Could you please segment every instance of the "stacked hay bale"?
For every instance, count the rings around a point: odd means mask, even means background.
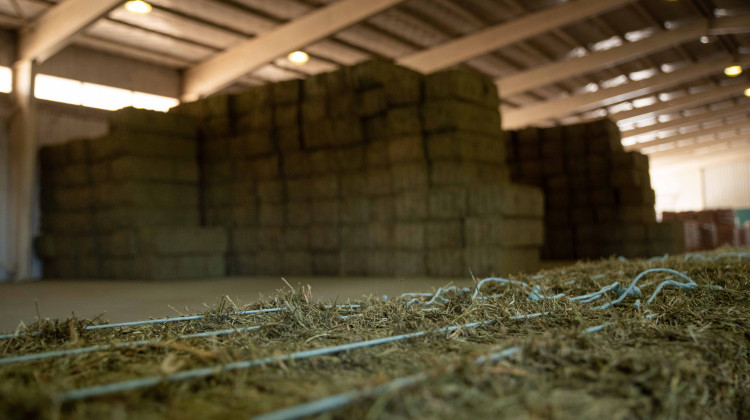
[[[654,207],[655,197],[650,185],[648,157],[636,152],[625,152],[622,147],[618,127],[608,119],[589,123],[544,129],[530,128],[513,133],[508,143],[508,160],[514,181],[544,187],[546,201],[545,218],[546,239],[543,254],[548,259],[595,258],[614,254],[632,257],[682,252],[682,232],[678,225],[662,226],[656,224]]]
[[[41,228],[45,234],[36,241],[37,252],[44,261],[44,276],[70,278],[99,276],[101,272],[98,258],[98,243],[93,202],[94,192],[91,170],[91,143],[86,140],[77,140],[65,144],[43,147],[40,151],[41,183],[40,197],[42,213]]]
[[[225,270],[226,233],[220,229],[200,228],[198,173],[194,125],[179,116],[140,110],[127,109],[110,114],[111,133],[103,138],[71,142],[65,145],[43,148],[41,152],[43,172],[42,235],[37,242],[38,252],[45,261],[45,277],[164,278],[210,277],[223,275]],[[75,208],[82,210],[78,215],[89,219],[74,220],[76,226],[68,228],[80,231],[84,236],[59,235],[60,214],[54,209],[68,206],[70,201],[75,201]],[[56,171],[74,176],[79,184],[74,190],[53,188],[57,182]],[[60,267],[60,252],[75,256],[79,264]],[[60,165],[61,154],[66,154],[75,165]]]
[[[487,239],[478,238],[476,224],[493,220],[499,237],[509,235],[499,221],[509,217],[526,217],[528,222],[540,224],[540,205],[520,215],[513,205],[472,210],[469,205],[471,193],[483,186],[501,189],[485,189],[484,195],[519,196],[541,203],[538,191],[509,184],[496,90],[492,82],[468,73],[452,71],[424,77],[413,71],[381,61],[372,61],[338,71],[253,89],[238,96],[210,99],[182,106],[177,112],[189,113],[198,110],[202,122],[203,188],[207,224],[231,228],[230,265],[233,274],[291,274],[397,276],[465,276],[470,260],[494,261],[483,266],[496,273],[508,273],[508,269],[533,268],[538,261],[539,234],[518,243],[497,239],[487,245],[494,250],[478,256]],[[257,216],[236,220],[224,208],[241,200],[248,210],[256,203]],[[212,122],[229,114],[229,128]],[[226,110],[207,106],[208,101],[226,103]],[[502,253],[521,247],[514,260]],[[255,185],[237,189],[232,186],[254,180]],[[476,238],[467,242],[467,228]],[[214,116],[206,108],[220,110]]]

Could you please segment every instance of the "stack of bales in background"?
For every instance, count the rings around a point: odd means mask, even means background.
[[[542,257],[549,259],[595,258],[616,255],[634,257],[683,252],[683,233],[679,224],[657,224],[654,209],[655,197],[650,185],[648,157],[636,152],[625,152],[622,147],[618,127],[608,119],[588,123],[543,129],[531,128],[512,133],[508,146],[508,159],[513,181],[543,187],[545,196],[545,244]]]
[[[229,262],[232,274],[289,274],[397,276],[464,276],[474,260],[489,274],[536,268],[541,237],[541,195],[532,188],[511,185],[508,179],[496,88],[491,82],[469,73],[447,72],[424,77],[415,72],[380,60],[305,79],[254,88],[240,95],[210,98],[178,107],[175,112],[189,114],[201,122],[201,158],[203,197],[206,224],[230,228]],[[540,226],[533,235],[516,235],[519,228],[506,219],[522,218],[524,223]],[[477,227],[494,229],[491,240]],[[476,208],[469,206],[473,196]]]
[[[662,212],[662,222],[672,221],[683,225],[685,230],[685,239],[686,249],[690,251],[703,250],[709,250],[725,244],[737,246],[746,245],[745,236],[745,229],[737,225],[734,211],[730,209],[717,209],[713,210],[678,212]]]
[[[37,241],[37,249],[45,264],[45,277],[114,278],[180,278],[221,276],[225,270],[226,233],[220,229],[200,228],[198,172],[194,124],[178,116],[126,108],[110,115],[111,134],[99,139],[74,141],[63,145],[42,148],[42,234]]]
[[[44,147],[40,150],[41,184],[40,196],[42,212],[41,224],[44,235],[36,240],[37,253],[44,259],[44,277],[95,277],[101,274],[98,256],[98,243],[93,202],[94,192],[91,173],[91,146],[88,140],[79,140],[64,144]]]

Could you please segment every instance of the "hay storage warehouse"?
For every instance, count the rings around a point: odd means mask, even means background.
[[[490,416],[498,418],[744,418],[749,416],[750,239],[750,2],[737,0],[0,0],[0,418],[305,418],[444,418]]]

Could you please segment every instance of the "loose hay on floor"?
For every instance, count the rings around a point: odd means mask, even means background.
[[[615,281],[627,286],[637,274],[648,268],[670,268],[686,274],[699,285],[694,291],[666,287],[653,303],[633,309],[634,297],[604,311],[591,309],[616,297],[610,294],[588,305],[561,299],[529,300],[530,289],[517,285],[485,284],[481,296],[503,295],[491,300],[471,300],[471,294],[453,290],[440,294],[449,301],[429,306],[439,310],[423,311],[423,304],[404,305],[412,297],[369,297],[355,303],[361,308],[327,308],[304,287],[242,308],[226,299],[198,320],[106,329],[85,329],[101,320],[43,321],[29,327],[26,335],[0,341],[0,357],[142,340],[147,344],[30,362],[0,365],[0,411],[6,418],[205,418],[250,417],[342,393],[371,388],[406,376],[424,374],[415,383],[397,390],[366,395],[355,404],[323,413],[322,418],[460,418],[485,416],[499,418],[742,418],[750,412],[748,350],[750,339],[750,260],[731,257],[712,261],[678,256],[659,261],[610,259],[511,278],[538,286],[546,297],[562,292],[571,297],[592,292]],[[216,374],[205,378],[162,383],[146,388],[61,403],[59,396],[76,389],[267,357],[276,357],[271,364]],[[284,360],[282,354],[489,320],[492,324],[440,333],[301,360]],[[179,335],[258,325],[260,329],[207,338],[179,339]],[[653,273],[639,282],[644,303],[667,273]],[[518,354],[497,362],[475,363],[478,358],[515,346],[523,348]],[[283,311],[250,315],[232,314],[240,310],[285,307]],[[509,319],[514,316],[541,312],[547,315],[526,319]],[[603,331],[587,334],[584,329],[604,324]]]

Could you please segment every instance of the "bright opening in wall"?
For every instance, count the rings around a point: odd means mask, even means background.
[[[47,75],[41,74],[36,76],[34,94],[36,98],[58,102],[107,110],[115,110],[130,106],[164,112],[180,103],[177,99],[96,84]]]
[[[10,68],[0,66],[0,92],[5,93],[10,93],[12,90],[12,72]]]

